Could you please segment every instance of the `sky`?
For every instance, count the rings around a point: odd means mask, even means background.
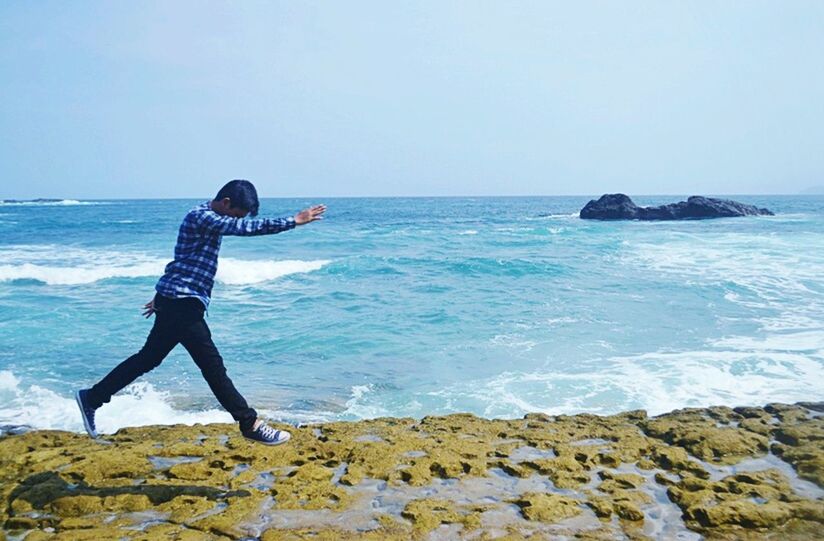
[[[262,197],[317,196],[592,195],[613,191],[634,194],[795,194],[824,182],[824,1],[578,1],[574,2],[408,1],[284,2],[132,1],[82,2],[0,1],[0,198],[158,198],[211,196],[227,179],[252,179]]]

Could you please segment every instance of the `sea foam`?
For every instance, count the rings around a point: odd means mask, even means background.
[[[0,282],[19,280],[35,280],[50,285],[76,285],[89,284],[107,279],[120,278],[160,277],[168,260],[142,253],[114,252],[99,250],[55,247],[46,245],[14,246],[5,253],[6,264],[0,265]],[[270,281],[287,275],[312,272],[328,264],[330,260],[245,260],[223,257],[219,262],[216,280],[231,285],[246,285]]]
[[[200,411],[184,411],[173,406],[168,394],[157,390],[149,383],[139,382],[129,386],[98,411],[95,419],[99,433],[112,433],[123,427],[156,424],[232,423],[233,419],[227,412],[215,409]],[[37,385],[24,385],[11,371],[3,370],[0,374],[0,426],[24,426],[37,429],[55,429],[80,432],[84,430],[76,402],[70,397],[71,390],[60,394]]]
[[[97,411],[96,423],[99,434],[112,434],[121,428],[135,426],[180,424],[235,423],[230,414],[219,408],[193,410],[177,406],[169,393],[158,390],[150,383],[138,381],[128,386]],[[0,434],[11,428],[62,430],[77,432],[85,432],[76,402],[72,396],[74,388],[58,393],[37,385],[25,385],[11,370],[0,370]],[[258,414],[266,419],[293,424],[304,424],[336,420],[339,414],[329,411],[309,411],[290,407],[286,409],[262,408],[257,407]],[[363,394],[353,390],[355,396],[350,400],[352,404]]]
[[[216,278],[223,283],[231,285],[244,285],[264,282],[276,279],[287,275],[312,272],[320,269],[329,263],[329,260],[312,260],[308,261],[296,260],[265,260],[255,261],[225,258],[220,260]]]

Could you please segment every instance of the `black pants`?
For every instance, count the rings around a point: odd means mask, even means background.
[[[154,324],[143,348],[116,367],[89,391],[90,406],[97,407],[109,402],[112,396],[142,375],[157,367],[174,347],[179,343],[183,345],[199,368],[212,391],[220,403],[240,425],[241,431],[250,429],[258,416],[237,390],[226,372],[222,358],[212,340],[210,331],[203,317],[205,308],[202,302],[196,298],[171,299],[158,294],[154,299],[156,315]]]

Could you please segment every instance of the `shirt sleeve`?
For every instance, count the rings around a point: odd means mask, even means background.
[[[198,221],[198,227],[206,233],[222,235],[247,236],[253,236],[275,234],[295,228],[296,224],[294,218],[272,218],[246,219],[220,215],[212,211],[201,212]]]

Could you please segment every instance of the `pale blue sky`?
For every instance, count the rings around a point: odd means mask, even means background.
[[[249,178],[264,196],[599,194],[605,192],[680,194],[795,193],[824,180],[824,1],[651,2],[182,2],[33,2],[8,0],[0,3],[0,197],[144,198],[209,196],[229,178]]]

